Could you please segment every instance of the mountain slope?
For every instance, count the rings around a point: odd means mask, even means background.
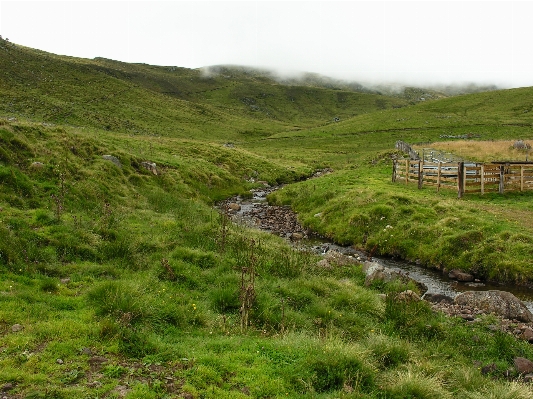
[[[380,109],[405,106],[407,101],[380,95],[311,87],[300,87],[281,85],[271,79],[228,75],[204,76],[200,70],[123,63],[104,59],[87,60],[58,56],[1,41],[0,45],[2,76],[0,90],[0,109],[5,115],[18,114],[48,122],[90,126],[135,134],[161,134],[183,137],[224,137],[235,140],[241,133],[244,138],[289,129],[329,124],[336,118],[346,118]]]

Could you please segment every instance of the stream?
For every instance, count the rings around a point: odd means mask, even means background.
[[[240,197],[234,197],[224,202],[221,207],[226,209],[234,222],[261,229],[286,238],[294,246],[303,250],[308,250],[321,254],[334,250],[343,254],[351,256],[361,261],[368,260],[368,255],[351,247],[339,246],[328,240],[305,230],[297,221],[296,214],[288,207],[269,205],[266,200],[268,194],[283,187],[266,187],[262,189],[256,189],[252,191],[253,195],[252,199],[244,199]],[[465,283],[450,279],[447,274],[404,261],[395,259],[372,257],[372,261],[379,263],[388,268],[405,273],[415,280],[425,284],[428,289],[427,293],[446,295],[453,298],[460,292],[471,291],[500,290],[512,293],[524,303],[529,310],[533,312],[533,290],[527,287],[510,284],[502,284],[491,282],[479,282]]]

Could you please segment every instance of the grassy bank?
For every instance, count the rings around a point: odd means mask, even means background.
[[[342,171],[317,180],[298,183],[272,194],[270,198],[273,203],[291,205],[298,213],[301,220],[305,226],[344,245],[353,245],[375,255],[394,256],[441,270],[459,268],[473,272],[478,278],[529,283],[533,280],[533,271],[530,260],[533,230],[528,216],[531,211],[530,193],[512,193],[502,196],[495,194],[480,196],[471,195],[458,200],[454,191],[441,190],[438,194],[433,188],[416,189],[416,185],[405,185],[385,182],[374,178],[357,178],[352,171]]]

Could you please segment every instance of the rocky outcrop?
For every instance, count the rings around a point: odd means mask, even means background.
[[[480,309],[487,313],[493,313],[499,316],[509,319],[514,319],[525,322],[533,322],[533,315],[521,301],[512,294],[508,292],[495,290],[491,290],[487,291],[470,291],[458,294],[454,300],[454,303],[458,305],[466,305]]]
[[[423,283],[417,281],[411,278],[402,272],[387,268],[375,262],[370,262],[368,261],[363,263],[363,270],[366,275],[365,282],[365,286],[370,286],[373,282],[378,281],[382,281],[386,283],[393,282],[391,281],[399,280],[406,284],[412,283],[416,286],[419,291],[419,295],[423,295],[427,290],[427,286]]]
[[[117,157],[110,155],[103,155],[102,158],[113,163],[114,164],[121,169],[122,165],[120,161]]]

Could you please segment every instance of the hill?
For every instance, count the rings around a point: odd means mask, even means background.
[[[206,76],[202,71],[182,68],[129,64],[103,59],[85,60],[57,56],[11,44],[4,44],[0,49],[3,54],[0,62],[4,75],[1,109],[8,114],[19,114],[53,123],[84,125],[135,134],[163,134],[175,137],[207,138],[198,127],[210,132],[208,136],[235,139],[239,136],[264,135],[270,132],[332,123],[336,117],[342,119],[378,109],[405,106],[405,101],[381,95],[322,89],[318,87],[305,87],[281,85],[272,79],[248,74]]]

